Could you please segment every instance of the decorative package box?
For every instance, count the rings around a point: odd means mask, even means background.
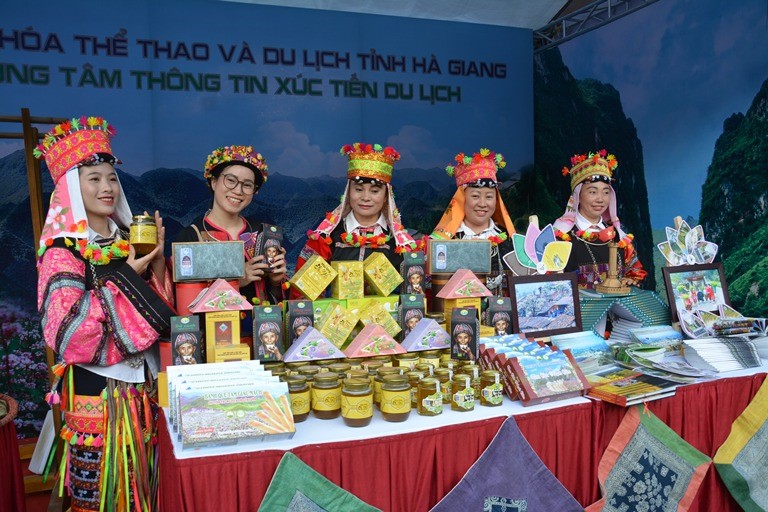
[[[477,360],[478,353],[479,325],[477,310],[473,308],[455,308],[450,311],[451,323],[451,329],[448,331],[451,336],[451,352],[452,358],[459,360]]]
[[[233,345],[240,344],[240,311],[220,311],[205,314],[206,334],[206,362],[215,362],[215,349],[218,347],[227,347]]]
[[[294,275],[290,280],[291,285],[295,287],[310,300],[314,300],[321,296],[337,275],[336,271],[322,258],[316,254],[311,256],[299,270]]]
[[[316,329],[312,327],[308,327],[303,333],[289,348],[286,352],[283,361],[288,362],[307,361],[343,358],[347,356]]]
[[[369,324],[357,335],[349,346],[343,351],[348,358],[359,358],[383,355],[391,355],[404,353],[407,351],[386,332],[382,326],[375,324]]]
[[[197,315],[171,316],[171,336],[172,364],[176,365],[197,364],[202,363],[202,354],[203,350],[201,333],[199,319]]]
[[[173,282],[208,281],[221,278],[226,279],[239,279],[244,277],[244,245],[242,241],[216,241],[214,242],[172,242]]]
[[[350,334],[359,320],[359,315],[345,308],[338,303],[326,309],[320,321],[319,328],[320,332],[336,346],[342,348]]]
[[[273,258],[279,255],[283,240],[283,231],[281,227],[264,223],[263,222],[261,231],[257,236],[251,257],[258,255],[264,255],[267,263],[272,263]],[[246,246],[246,253],[249,251]]]
[[[218,279],[199,292],[196,298],[190,303],[188,307],[191,313],[205,313],[219,311],[231,311],[236,310],[249,311],[252,307],[245,298],[233,285],[222,279]]]
[[[283,331],[283,320],[282,309],[277,306],[257,306],[253,308],[253,358],[263,361],[275,361],[282,360],[282,356],[285,351]]]
[[[402,347],[409,352],[413,352],[425,350],[445,349],[450,347],[450,337],[446,331],[433,319],[427,318],[423,318],[416,324],[402,343]]]
[[[364,266],[362,261],[333,261],[330,266],[338,273],[332,283],[331,292],[332,297],[338,299],[358,299],[364,297],[364,281],[363,272]]]
[[[414,252],[404,253],[401,265],[400,272],[404,282],[401,293],[408,294],[425,294],[426,282],[427,282],[426,261],[425,254],[419,250]]]
[[[309,327],[313,326],[316,322],[313,307],[315,302],[308,300],[290,300],[284,301],[285,315],[284,338],[286,347],[290,347],[293,342]]]
[[[442,239],[429,239],[427,251],[428,269],[428,274],[451,274],[463,269],[467,269],[479,274],[487,274],[491,272],[491,250],[492,246],[490,240]]]
[[[401,331],[401,327],[388,311],[385,309],[381,303],[374,302],[364,309],[360,316],[360,320],[364,325],[375,324],[381,325],[386,330],[388,334],[394,338]]]
[[[400,294],[398,313],[398,321],[402,328],[400,340],[404,340],[419,321],[424,318],[426,309],[426,303],[425,296],[421,294]]]
[[[236,361],[246,361],[251,359],[251,349],[249,345],[242,343],[244,344],[240,344],[225,346],[218,346],[214,347],[214,357],[212,362],[216,363],[220,363]]]
[[[182,444],[183,448],[206,446],[228,445],[291,438],[295,432],[295,428],[286,382],[270,383],[263,382],[244,386],[232,387],[228,389],[210,390],[201,389],[182,391],[179,396],[179,401]]]
[[[512,321],[511,323],[512,310],[511,297],[491,297],[488,301],[488,307],[483,314],[483,325],[494,328],[494,334],[499,336],[512,334]]]
[[[343,307],[347,307],[347,300],[330,298],[325,298],[321,299],[318,299],[312,302],[314,314],[314,324],[319,324],[319,321],[324,311],[330,306],[334,304],[339,304],[343,306]]]
[[[382,296],[386,296],[390,294],[399,286],[403,279],[384,254],[380,252],[374,252],[364,259],[364,271],[365,281],[372,289],[376,295]]]
[[[554,356],[547,359],[537,359],[529,356],[513,357],[507,357],[504,363],[503,369],[510,377],[517,389],[520,400],[524,406],[533,405],[585,395],[591,386],[573,358],[569,350],[564,351],[554,351]]]
[[[390,295],[388,296],[370,296],[360,299],[350,299],[346,301],[346,308],[358,314],[358,315],[372,304],[377,303],[382,305],[386,311],[390,313],[395,318],[397,317],[399,302],[399,295]]]

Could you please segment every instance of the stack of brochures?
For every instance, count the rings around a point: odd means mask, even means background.
[[[732,371],[761,366],[761,360],[757,348],[747,337],[738,336],[730,337],[717,337],[692,339],[683,341],[683,351],[686,361],[696,368],[718,373]]]

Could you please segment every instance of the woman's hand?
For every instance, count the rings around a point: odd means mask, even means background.
[[[138,258],[137,257],[134,246],[130,244],[129,249],[129,254],[126,263],[132,267],[139,276],[144,276],[149,265],[153,260],[160,249],[156,246],[151,252]]]
[[[269,268],[263,255],[258,255],[245,262],[245,277],[240,280],[240,286],[243,287],[255,281],[258,281],[263,279]]]
[[[155,276],[162,281],[164,277],[166,266],[164,252],[165,232],[165,228],[163,225],[163,220],[158,211],[156,210],[154,214],[156,227],[157,227],[157,244],[154,250],[149,254],[154,254],[151,264],[152,271]],[[143,213],[147,216],[147,211]]]

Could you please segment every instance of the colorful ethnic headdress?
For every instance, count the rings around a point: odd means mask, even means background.
[[[471,156],[461,153],[457,154],[454,159],[457,165],[447,165],[446,172],[456,179],[457,189],[452,199],[430,237],[442,239],[449,239],[455,236],[464,219],[465,189],[469,187],[487,187],[496,189],[496,209],[492,216],[494,221],[502,232],[500,237],[495,237],[494,243],[500,243],[516,231],[498,190],[497,172],[506,166],[503,155],[492,151],[486,148],[482,148]]]
[[[571,189],[573,190],[577,185],[586,181],[603,181],[609,183],[613,176],[613,172],[618,168],[618,162],[615,156],[602,149],[595,153],[575,155],[571,157],[571,168],[565,167],[561,170],[564,176],[571,175]]]
[[[57,125],[45,135],[41,143],[33,150],[33,154],[36,158],[45,160],[55,184],[70,169],[98,161],[99,155],[107,155],[112,158],[102,160],[112,163],[122,163],[113,156],[109,139],[116,134],[114,127],[101,117],[92,116],[84,117],[74,118]]]
[[[255,184],[257,189],[262,186],[267,179],[267,173],[268,167],[264,158],[261,153],[254,151],[253,146],[242,146],[235,145],[216,148],[207,158],[204,168],[204,178],[208,181],[210,187],[210,180],[220,171],[227,166],[236,164],[243,165],[253,170],[255,175]]]
[[[310,230],[307,234],[309,238],[315,240],[322,239],[331,244],[331,234],[351,209],[348,199],[350,183],[359,180],[375,180],[387,187],[388,197],[386,211],[382,212],[386,218],[391,237],[395,240],[395,251],[399,253],[413,251],[418,249],[418,244],[408,233],[402,223],[400,213],[396,206],[391,184],[393,164],[400,159],[400,155],[393,147],[384,147],[380,145],[357,142],[342,147],[340,153],[348,158],[347,183],[339,205],[331,212],[327,214],[325,218],[314,231]],[[384,244],[386,237],[381,237]]]
[[[38,253],[40,257],[56,238],[69,238],[80,239],[77,244],[81,249],[85,246],[88,235],[88,221],[80,186],[78,170],[83,166],[94,165],[105,162],[113,165],[123,163],[113,155],[110,140],[117,131],[102,117],[92,116],[71,119],[52,128],[44,137],[42,143],[32,152],[36,158],[45,160],[55,184],[39,243]],[[131,213],[124,193],[118,177],[119,194],[112,217],[119,227],[127,229],[131,221]],[[108,260],[108,255],[104,254],[98,261]]]

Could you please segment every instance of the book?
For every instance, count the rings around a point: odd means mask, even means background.
[[[693,367],[713,372],[725,372],[761,366],[761,359],[756,347],[746,336],[716,337],[685,340],[683,344],[683,353],[686,360]]]
[[[622,369],[599,376],[606,382],[595,386],[588,391],[587,396],[625,407],[639,403],[673,395],[678,383],[658,377],[645,374],[629,369]]]

